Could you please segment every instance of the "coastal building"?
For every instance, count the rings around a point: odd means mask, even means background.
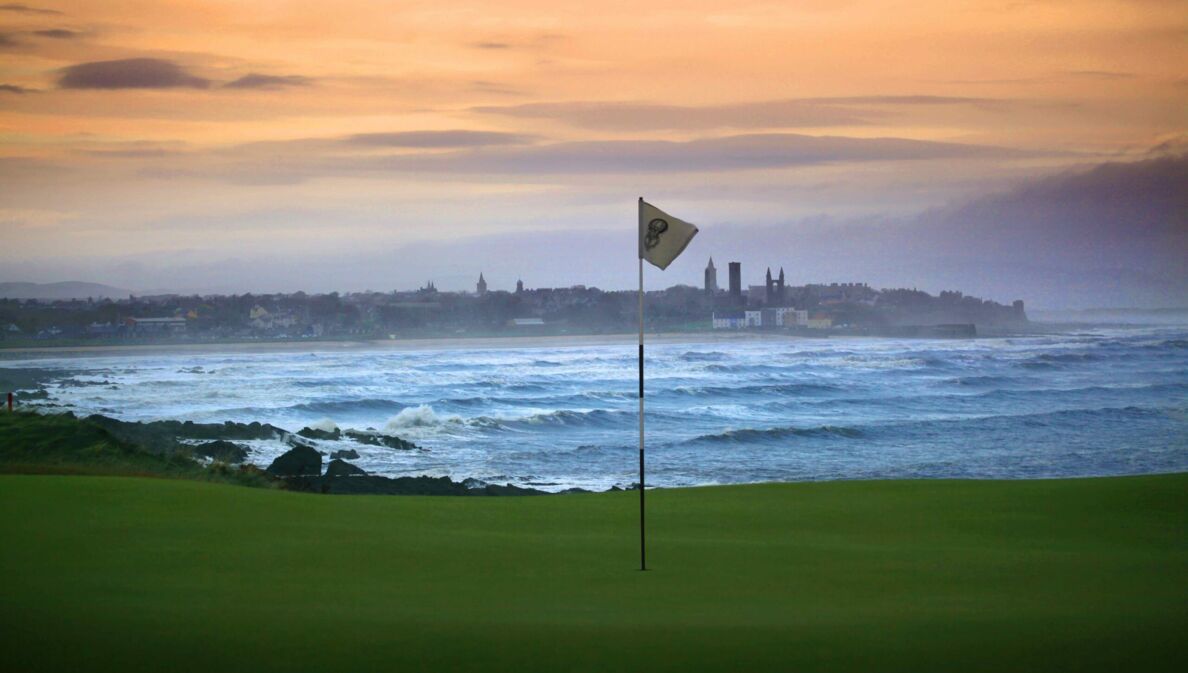
[[[758,328],[763,326],[762,315],[762,310],[748,310],[744,312],[745,326],[748,327]]]
[[[169,334],[183,332],[186,328],[186,319],[181,317],[163,318],[142,318],[132,317],[125,320],[125,327],[131,332],[137,334]]]
[[[516,283],[516,288],[515,292],[518,296],[524,293],[524,285],[522,279],[518,279]]]
[[[704,290],[706,294],[712,296],[716,294],[718,290],[717,272],[711,256],[704,272]]]
[[[712,323],[713,329],[740,329],[745,326],[745,317],[742,311],[728,311],[726,312],[714,312],[712,315]]]
[[[729,293],[731,298],[737,303],[742,303],[741,263],[737,262],[728,262],[729,288]]]
[[[822,314],[814,314],[814,316],[806,320],[805,326],[811,329],[828,329],[832,327],[832,320],[829,316]]]
[[[808,311],[787,307],[778,307],[771,310],[773,311],[775,326],[782,327],[799,327],[807,326],[808,318]]]
[[[487,292],[487,284],[481,272],[476,286],[476,294],[480,295],[485,295]]]

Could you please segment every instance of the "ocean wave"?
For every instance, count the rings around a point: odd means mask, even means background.
[[[677,359],[687,362],[718,362],[729,358],[728,354],[717,351],[702,352],[694,351],[688,351],[677,356]]]
[[[742,444],[759,443],[798,438],[827,438],[854,439],[863,437],[865,433],[860,429],[855,427],[822,425],[813,427],[744,428],[699,436],[681,443],[685,445],[694,444]]]
[[[309,428],[325,432],[332,433],[340,430],[338,426],[331,418],[323,418],[308,425]]]
[[[1031,357],[1023,361],[1023,366],[1040,365],[1038,366],[1051,365],[1058,365],[1074,363],[1091,362],[1102,360],[1102,356],[1093,353],[1083,352],[1073,352],[1071,353],[1042,353]]]
[[[358,398],[356,399],[328,400],[321,400],[296,404],[287,408],[293,410],[335,416],[353,412],[368,411],[390,413],[405,410],[409,405],[387,398]]]
[[[396,434],[401,431],[413,428],[419,428],[435,426],[446,424],[459,424],[464,422],[462,418],[457,416],[439,416],[431,406],[422,404],[416,407],[410,407],[403,409],[385,423],[384,431],[389,434]]]
[[[999,375],[975,375],[973,376],[963,376],[957,377],[944,381],[945,384],[951,385],[975,387],[985,387],[1014,384],[1026,381],[1026,379],[1018,377]]]
[[[793,383],[747,385],[734,387],[728,386],[680,386],[670,390],[657,392],[652,396],[659,396],[728,397],[758,395],[821,395],[846,390],[842,386],[825,383],[808,383],[799,382]]]
[[[466,423],[487,427],[512,428],[538,428],[542,426],[583,427],[610,427],[618,425],[626,420],[635,418],[635,411],[628,411],[599,409],[585,410],[566,410],[562,409],[517,418],[481,417],[471,419]]]

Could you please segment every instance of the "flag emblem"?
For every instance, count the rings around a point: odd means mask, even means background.
[[[666,231],[668,227],[668,223],[663,219],[657,218],[650,221],[648,228],[648,232],[645,238],[645,248],[650,250],[658,245],[660,241],[660,235]]]

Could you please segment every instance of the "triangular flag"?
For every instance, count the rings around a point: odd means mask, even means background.
[[[681,254],[689,243],[698,232],[697,227],[678,218],[673,217],[641,199],[639,201],[639,257],[664,270],[675,258]]]

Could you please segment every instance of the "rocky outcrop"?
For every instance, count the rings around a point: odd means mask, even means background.
[[[426,476],[390,478],[372,475],[328,476],[319,477],[294,477],[285,479],[286,487],[293,490],[340,495],[378,494],[383,495],[440,495],[463,496],[498,496],[547,495],[544,491],[507,485],[488,485],[476,488],[468,488],[463,482],[456,482],[447,477],[432,477]]]
[[[328,478],[341,477],[366,476],[367,474],[364,470],[352,464],[340,459],[333,459],[328,464],[324,477]]]
[[[396,436],[383,434],[378,432],[370,431],[346,430],[343,435],[359,443],[369,445],[386,447],[401,450],[417,449],[419,447],[413,443]]]
[[[342,436],[342,431],[337,428],[331,431],[308,427],[305,427],[295,433],[303,437],[319,440],[339,440]]]
[[[193,447],[180,443],[178,439],[229,440],[271,439],[288,434],[283,430],[272,425],[255,422],[248,424],[232,422],[218,423],[201,423],[174,421],[128,422],[97,414],[86,417],[86,421],[103,428],[115,437],[138,446],[150,452],[168,455],[181,451],[190,451]]]
[[[360,456],[356,450],[352,449],[345,449],[331,452],[330,458],[334,459],[355,460],[360,458]]]
[[[216,440],[193,446],[192,450],[195,455],[206,457],[218,461],[228,463],[242,463],[247,457],[248,451],[245,447],[226,440]]]
[[[311,447],[303,445],[298,445],[276,458],[266,470],[270,474],[280,477],[304,477],[308,476],[321,477],[322,454]]]

